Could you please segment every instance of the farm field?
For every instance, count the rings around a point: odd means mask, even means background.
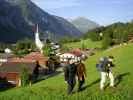
[[[97,41],[99,42],[96,41],[96,42],[89,40],[91,39],[88,39],[84,40],[79,41],[81,42],[76,42],[66,43],[65,46],[67,46],[69,48],[82,48],[82,44],[84,44],[85,48],[101,48],[101,42]]]

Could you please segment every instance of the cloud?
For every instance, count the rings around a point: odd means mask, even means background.
[[[42,8],[50,9],[54,9],[67,7],[71,7],[80,6],[80,2],[77,2],[80,0],[31,0]]]

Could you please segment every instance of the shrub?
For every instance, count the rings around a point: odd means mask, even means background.
[[[105,35],[102,41],[102,48],[105,49],[106,49],[111,46],[112,42],[112,40],[110,36],[109,35]]]
[[[29,76],[28,69],[25,67],[23,67],[20,78],[21,78],[21,86],[23,87],[28,85],[29,83]]]
[[[43,53],[45,56],[49,56],[50,54],[50,44],[46,43],[43,48]]]
[[[35,45],[33,41],[27,38],[23,40],[19,40],[16,44],[16,46],[13,51],[14,54],[19,57],[22,57],[27,54],[35,50]]]
[[[81,40],[81,49],[84,50],[87,48],[83,40]]]

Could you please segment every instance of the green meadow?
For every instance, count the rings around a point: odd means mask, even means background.
[[[82,48],[82,44],[83,46],[84,44],[85,48],[101,48],[101,42],[97,41],[96,42],[89,40],[91,39],[88,39],[84,40],[79,41],[81,42],[76,42],[66,43],[65,46],[69,48]]]
[[[129,45],[119,46],[115,48],[102,51],[101,51],[90,57],[85,61],[86,68],[87,70],[87,74],[85,86],[84,90],[80,92],[76,92],[77,90],[77,84],[74,89],[74,93],[72,95],[68,96],[66,92],[67,86],[67,85],[64,81],[63,73],[61,73],[57,75],[42,81],[35,83],[31,86],[23,87],[18,88],[18,87],[10,89],[3,91],[0,92],[0,100],[132,100],[133,92],[133,44],[127,44]],[[109,85],[109,80],[107,80],[105,90],[103,91],[99,91],[100,74],[97,70],[95,65],[100,57],[107,55],[105,56],[112,55],[113,55],[115,59],[115,66],[113,69],[113,73],[115,77],[115,82],[116,88],[110,88]],[[95,45],[95,42],[89,46],[89,42],[85,42],[88,47],[93,47],[97,45],[96,44],[99,46],[100,43],[97,44],[97,42]],[[77,47],[79,46],[78,44],[80,43],[76,43],[72,44],[71,43],[67,45],[74,47],[73,46]],[[88,41],[90,40],[86,40],[84,41]]]

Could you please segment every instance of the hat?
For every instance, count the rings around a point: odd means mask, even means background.
[[[105,61],[104,60],[104,58],[102,57],[98,60],[101,62]]]

